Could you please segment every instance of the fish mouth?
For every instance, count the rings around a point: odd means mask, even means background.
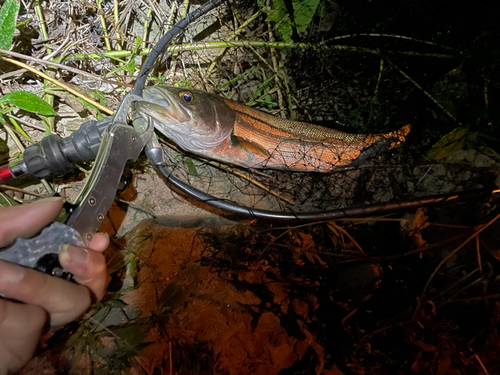
[[[150,116],[156,120],[164,124],[172,123],[184,123],[191,120],[191,115],[178,101],[172,98],[172,95],[164,90],[161,90],[156,87],[149,87],[144,90],[143,98],[146,100],[136,101],[135,106],[136,110],[142,115]]]

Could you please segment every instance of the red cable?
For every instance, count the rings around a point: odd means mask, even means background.
[[[0,184],[4,183],[10,180],[14,177],[12,174],[8,164],[7,165],[1,166],[0,169]]]

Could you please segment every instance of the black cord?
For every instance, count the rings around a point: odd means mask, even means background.
[[[373,215],[384,215],[412,208],[433,204],[454,201],[460,198],[471,197],[477,200],[479,194],[491,195],[491,190],[483,189],[444,195],[440,195],[416,198],[415,199],[402,202],[388,202],[349,208],[317,212],[280,212],[267,210],[255,209],[240,205],[235,202],[214,197],[191,186],[185,182],[172,175],[165,166],[161,165],[156,167],[156,169],[173,189],[181,192],[196,200],[233,215],[240,219],[257,219],[288,224],[309,223],[336,220],[355,217],[363,217]]]

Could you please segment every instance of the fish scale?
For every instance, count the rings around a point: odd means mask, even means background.
[[[319,140],[331,143],[336,141],[357,142],[364,142],[373,143],[372,137],[378,139],[379,135],[372,136],[363,134],[353,134],[340,131],[305,122],[292,121],[271,115],[233,101],[225,100],[226,104],[241,115],[246,115],[254,121],[244,120],[257,130],[260,127],[266,127],[266,132],[271,133],[276,132],[277,135],[287,136],[291,136],[298,139],[303,139],[310,138],[317,141]]]

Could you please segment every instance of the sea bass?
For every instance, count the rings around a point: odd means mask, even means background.
[[[156,129],[173,141],[184,150],[209,159],[249,168],[267,168],[297,171],[329,172],[352,164],[362,153],[368,147],[381,138],[391,141],[391,147],[403,141],[410,129],[409,124],[398,131],[385,134],[373,135],[351,134],[304,122],[291,121],[276,117],[213,94],[189,88],[163,87],[154,86],[144,89],[143,100],[135,103],[136,111],[145,119],[152,118]]]

